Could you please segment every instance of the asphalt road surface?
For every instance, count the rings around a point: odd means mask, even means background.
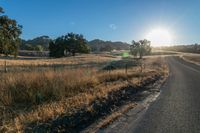
[[[170,75],[168,79],[162,88],[162,92],[158,98],[139,119],[134,122],[129,124],[124,131],[130,133],[200,133],[200,67],[185,61],[178,57],[167,57],[167,61],[169,65],[170,71]]]

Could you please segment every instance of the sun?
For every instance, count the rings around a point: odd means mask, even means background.
[[[168,46],[172,44],[172,36],[168,30],[163,28],[156,28],[154,29],[147,34],[146,39],[150,41],[151,41],[152,46],[156,47],[163,46]]]

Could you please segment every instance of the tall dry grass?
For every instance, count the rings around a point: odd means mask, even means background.
[[[0,98],[4,105],[14,105],[19,103],[26,104],[36,104],[43,101],[54,100],[59,100],[63,98],[64,97],[69,97],[84,91],[95,86],[98,82],[96,76],[95,78],[96,72],[95,70],[75,69],[77,70],[52,71],[39,72],[35,72],[37,71],[31,72],[9,73],[2,75],[3,79],[3,80],[0,85],[0,90],[2,93],[0,94]]]

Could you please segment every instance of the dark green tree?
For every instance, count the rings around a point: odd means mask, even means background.
[[[130,47],[130,53],[135,56],[139,55],[139,58],[141,58],[145,55],[149,55],[151,52],[151,42],[145,39],[143,40],[137,41],[139,42],[132,41],[132,45]]]
[[[72,54],[74,57],[76,53],[89,53],[89,49],[87,45],[86,46],[87,42],[86,39],[84,39],[83,35],[79,34],[69,33],[64,37],[66,41],[65,44],[64,44],[67,51],[68,52]]]
[[[5,54],[7,57],[9,54],[13,54],[16,58],[18,51],[18,49],[20,41],[19,37],[21,33],[22,26],[18,25],[16,21],[17,20],[11,19],[7,16],[2,14],[4,14],[3,8],[0,7],[0,54]]]
[[[62,57],[66,55],[70,55],[75,56],[76,53],[89,53],[90,51],[89,46],[88,48],[86,39],[84,39],[83,35],[71,33],[68,33],[67,35],[59,37],[55,40],[50,42],[49,44],[49,48],[50,52],[49,55],[52,57]]]
[[[63,41],[61,37],[58,38],[54,41],[50,41],[49,46],[49,52],[50,50],[49,55],[51,57],[56,57],[57,58],[62,57],[66,54],[64,54],[65,50]]]

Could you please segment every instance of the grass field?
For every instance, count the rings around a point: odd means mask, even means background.
[[[168,69],[163,58],[159,57],[151,58],[146,58],[142,60],[136,60],[132,58],[122,59],[118,57],[110,55],[82,55],[75,57],[70,57],[58,59],[16,59],[18,60],[10,59],[6,59],[6,66],[8,69],[6,73],[3,71],[5,68],[5,59],[0,59],[0,68],[2,69],[0,77],[0,113],[1,117],[0,130],[2,132],[14,132],[18,131],[20,132],[24,131],[31,132],[40,130],[40,125],[44,126],[47,131],[51,129],[52,123],[55,127],[55,122],[59,123],[61,119],[67,121],[63,126],[62,122],[56,129],[57,132],[63,129],[70,131],[74,131],[74,128],[83,128],[81,127],[76,127],[81,124],[80,122],[84,123],[88,116],[92,116],[97,119],[108,107],[118,105],[117,103],[125,98],[127,90],[133,92],[137,89],[142,87],[147,84],[151,84],[164,77],[168,74]],[[61,70],[59,65],[63,66]],[[70,65],[70,67],[65,67],[66,65]],[[19,69],[21,68],[27,68],[25,69]]]

